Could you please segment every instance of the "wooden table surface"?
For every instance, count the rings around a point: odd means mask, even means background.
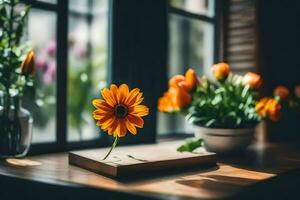
[[[82,187],[93,188],[111,194],[111,192],[136,196],[140,196],[157,199],[220,199],[233,197],[256,184],[274,178],[279,177],[286,172],[300,168],[300,149],[298,145],[276,144],[255,144],[250,147],[245,154],[228,158],[220,158],[218,164],[214,166],[202,167],[191,169],[187,171],[174,171],[157,174],[140,174],[137,172],[135,176],[130,178],[125,178],[117,180],[96,174],[78,167],[69,165],[67,153],[33,156],[22,160],[10,159],[0,161],[0,175],[12,177],[25,180],[62,185],[76,185]],[[300,180],[299,176],[294,179]]]

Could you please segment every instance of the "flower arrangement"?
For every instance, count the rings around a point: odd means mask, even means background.
[[[258,90],[262,83],[262,79],[260,75],[252,72],[248,72],[243,76],[231,73],[230,66],[226,63],[219,63],[212,66],[212,72],[215,80],[210,80],[204,76],[200,79],[193,69],[189,69],[184,76],[180,75],[176,75],[169,80],[169,86],[168,90],[158,101],[158,109],[160,112],[173,113],[180,113],[185,115],[187,121],[194,125],[201,127],[220,129],[232,129],[251,128],[255,127],[257,123],[266,118],[276,121],[279,119],[281,106],[279,98],[273,97],[259,97]],[[199,145],[199,140],[194,142],[189,141],[192,146]]]
[[[186,115],[186,119],[193,124],[206,127],[219,128],[242,128],[255,126],[258,122],[264,118],[269,118],[275,121],[279,118],[280,105],[278,99],[271,97],[265,97],[260,99],[257,91],[263,82],[261,76],[253,72],[249,72],[243,76],[231,74],[229,65],[225,63],[219,63],[212,66],[212,71],[216,81],[210,81],[204,75],[201,80],[197,76],[194,70],[190,69],[187,72],[185,78],[181,75],[177,75],[171,78],[169,82],[169,90],[158,100],[158,110],[162,112],[180,112]]]
[[[104,88],[101,92],[103,99],[97,99],[93,100],[93,104],[96,109],[93,113],[93,118],[97,121],[96,125],[100,127],[104,131],[115,138],[114,142],[106,156],[102,159],[105,160],[109,156],[112,151],[116,146],[119,138],[126,136],[127,130],[132,134],[135,135],[137,134],[137,128],[143,128],[144,122],[142,118],[143,117],[149,114],[149,110],[147,106],[143,105],[139,105],[144,101],[143,95],[138,88],[130,90],[126,84],[123,84],[118,87],[113,83],[109,88]]]

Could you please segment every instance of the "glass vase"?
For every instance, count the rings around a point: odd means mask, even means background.
[[[22,157],[26,156],[30,147],[32,136],[33,123],[33,119],[29,111],[25,109],[21,106],[20,98],[19,96],[9,97],[3,94],[2,97],[0,108],[0,157],[4,158],[13,157]]]

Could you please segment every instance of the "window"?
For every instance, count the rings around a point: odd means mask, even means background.
[[[28,20],[28,27],[26,37],[31,42],[36,54],[36,97],[35,102],[26,102],[25,106],[32,112],[34,119],[34,124],[32,152],[42,152],[57,151],[75,147],[77,146],[76,142],[82,141],[86,141],[88,145],[97,143],[96,139],[100,137],[99,130],[95,127],[93,119],[90,116],[93,108],[91,104],[91,100],[99,95],[99,90],[107,84],[107,52],[108,0],[91,0],[83,1],[77,0],[61,1],[53,0],[25,1],[22,2],[32,4]]]
[[[168,69],[167,74],[168,78],[176,74],[183,74],[190,67],[196,70],[199,75],[206,75],[210,76],[210,68],[216,59],[217,57],[216,45],[218,44],[217,25],[218,20],[216,15],[217,1],[209,0],[169,0],[169,12],[168,16],[169,26],[169,42]],[[158,116],[158,134],[179,133],[192,133],[192,126],[185,121],[183,117],[177,115],[175,116],[160,113]]]

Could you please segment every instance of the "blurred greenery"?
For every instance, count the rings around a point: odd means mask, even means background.
[[[0,90],[7,94],[12,90],[19,95],[23,95],[24,88],[32,88],[33,84],[33,80],[31,75],[25,75],[21,74],[21,63],[27,54],[29,49],[27,43],[21,44],[20,43],[23,33],[24,28],[30,8],[30,6],[24,7],[26,8],[20,11],[16,11],[16,7],[20,2],[13,0],[7,0],[3,1],[0,1],[0,66]]]

